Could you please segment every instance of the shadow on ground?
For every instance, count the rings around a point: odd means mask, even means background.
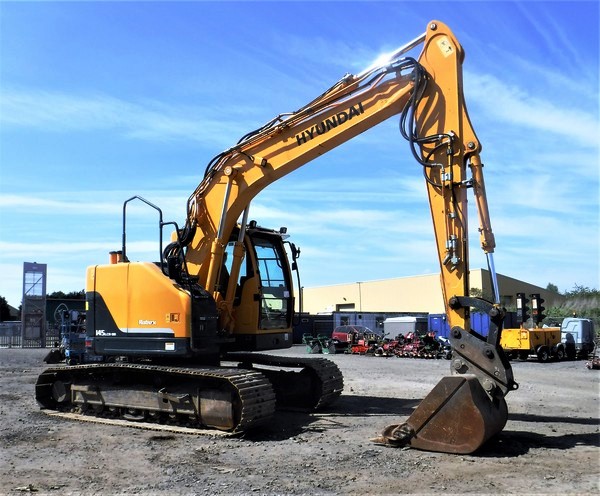
[[[581,446],[600,447],[600,433],[588,433],[568,434],[551,436],[534,432],[518,431],[504,431],[496,437],[492,439],[477,452],[476,456],[497,458],[512,457],[522,455],[527,453],[532,449],[540,448],[562,450],[571,449],[577,446]]]
[[[292,438],[308,431],[328,431],[332,429],[342,429],[347,427],[345,417],[364,417],[397,416],[399,424],[410,415],[421,400],[364,396],[342,395],[336,402],[324,411],[320,412],[278,411],[275,419],[268,429],[248,434],[246,438],[252,441],[279,440]],[[530,414],[509,414],[509,420],[531,423],[532,431],[518,431],[504,430],[485,444],[475,455],[482,457],[512,457],[528,453],[532,449],[539,448],[563,450],[581,446],[600,447],[600,432],[548,435],[535,432],[535,424],[548,424],[557,423],[596,426],[600,425],[600,419],[594,418],[561,417]]]
[[[297,436],[306,431],[323,431],[347,427],[345,417],[360,417],[397,416],[399,420],[410,415],[420,401],[412,399],[374,397],[370,396],[364,396],[342,395],[334,404],[321,411],[309,412],[286,410],[278,410],[268,429],[260,430],[246,434],[245,438],[252,441],[279,440],[287,439]]]

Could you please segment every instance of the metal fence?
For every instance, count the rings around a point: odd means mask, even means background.
[[[22,326],[20,321],[10,321],[8,322],[0,322],[0,348],[38,348],[53,347],[60,339],[60,330],[56,328],[45,329],[43,335],[35,338],[24,338],[22,334]]]

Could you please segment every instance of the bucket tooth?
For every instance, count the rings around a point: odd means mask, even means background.
[[[407,446],[428,451],[462,454],[470,454],[480,448],[484,443],[503,429],[509,416],[504,396],[489,397],[475,375],[445,376],[417,407],[405,423],[386,427],[381,436],[372,440],[377,443],[395,447]]]

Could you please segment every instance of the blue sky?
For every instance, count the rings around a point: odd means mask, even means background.
[[[83,290],[86,266],[107,262],[109,250],[121,248],[121,202],[137,193],[163,208],[166,219],[183,223],[187,198],[197,185],[209,159],[276,115],[302,107],[348,72],[357,74],[381,54],[404,44],[423,32],[432,18],[450,25],[465,50],[465,96],[473,125],[482,143],[489,202],[497,245],[495,261],[499,273],[545,287],[550,281],[564,291],[577,285],[599,288],[599,2],[418,2],[130,2],[0,3],[0,294],[16,307],[21,302],[23,261],[48,264],[48,291]],[[301,247],[302,283],[305,287],[435,273],[438,267],[422,175],[398,131],[398,118],[393,118],[268,187],[252,204],[250,217],[269,227],[287,226],[295,243]],[[155,260],[157,251],[156,218],[151,211],[132,209],[127,253],[135,260]],[[486,267],[478,246],[476,212],[471,213],[471,268]]]

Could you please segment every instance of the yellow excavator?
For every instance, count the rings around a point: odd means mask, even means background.
[[[495,245],[489,218],[480,154],[481,146],[469,119],[463,95],[463,49],[446,24],[432,20],[425,33],[357,75],[348,74],[307,105],[294,112],[279,115],[209,161],[203,178],[188,200],[185,225],[163,221],[161,209],[136,195],[123,204],[123,249],[110,255],[110,264],[88,267],[86,285],[86,343],[95,362],[47,368],[36,381],[36,399],[43,409],[149,422],[176,422],[240,433],[270,421],[277,405],[319,409],[334,401],[343,391],[343,378],[337,366],[327,359],[281,357],[255,352],[291,346],[295,302],[291,275],[300,251],[287,240],[286,229],[267,230],[248,220],[250,203],[264,188],[303,165],[392,116],[400,115],[400,131],[423,173],[429,198],[453,351],[451,374],[441,380],[404,423],[386,428],[375,443],[451,453],[471,453],[504,428],[507,418],[506,393],[517,388],[509,363],[499,345],[503,315],[492,255]],[[133,201],[142,201],[159,212],[160,258],[157,262],[130,262],[127,256],[126,239],[127,206]],[[496,302],[469,297],[467,194],[472,189],[478,210],[481,245],[488,258]],[[469,312],[474,308],[490,314],[491,326],[486,339],[470,330]],[[163,248],[162,231],[168,225],[175,232]],[[417,61],[405,54],[421,44],[423,49]]]

